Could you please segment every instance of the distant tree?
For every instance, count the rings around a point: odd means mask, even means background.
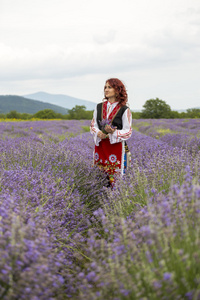
[[[200,109],[198,108],[190,108],[192,109],[187,109],[187,117],[190,118],[200,118]]]
[[[141,117],[141,112],[132,112],[132,119],[140,119]]]
[[[85,111],[85,114],[84,119],[88,120],[92,120],[93,116],[93,111]]]
[[[70,110],[68,110],[69,119],[74,119],[78,120],[83,119],[87,119],[86,115],[87,117],[87,113],[86,108],[84,105],[78,106],[80,105],[77,105]]]
[[[23,120],[27,120],[32,118],[32,114],[25,113],[21,113],[20,116],[21,119]]]
[[[180,112],[179,114],[179,118],[184,119],[184,118],[188,118],[187,113],[185,112]]]
[[[142,109],[141,118],[159,119],[160,118],[170,118],[170,114],[171,110],[170,106],[164,101],[158,98],[154,99],[151,99],[147,100],[143,106],[144,107],[143,111]]]
[[[33,117],[43,119],[54,119],[59,118],[58,115],[60,116],[60,114],[59,114],[54,111],[50,109],[45,109],[40,111],[39,111],[33,115]]]
[[[0,119],[5,119],[6,117],[6,115],[2,113],[0,113]]]
[[[7,118],[20,119],[20,113],[19,113],[15,110],[13,110],[8,113],[6,115]]]
[[[177,111],[171,111],[170,114],[170,118],[173,119],[181,118],[181,114]]]

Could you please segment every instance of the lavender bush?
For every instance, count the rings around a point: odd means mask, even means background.
[[[199,247],[199,222],[200,186],[193,186],[191,180],[190,173],[185,175],[186,183],[180,188],[175,185],[172,187],[167,197],[163,195],[158,195],[149,199],[148,205],[142,208],[127,218],[112,218],[101,209],[94,212],[94,218],[101,222],[104,233],[104,238],[96,239],[97,229],[90,231],[87,246],[84,251],[94,260],[88,264],[88,268],[79,274],[79,286],[81,290],[79,299],[83,299],[89,296],[89,299],[200,299],[199,280],[199,274],[200,270],[199,263],[200,258]]]
[[[0,123],[0,230],[1,234],[0,247],[0,299],[7,299],[156,299],[200,299],[200,276],[199,263],[200,257],[199,232],[200,190],[199,120],[133,120],[134,132],[128,143],[132,156],[132,166],[123,178],[118,180],[113,190],[107,188],[106,176],[92,165],[94,143],[88,130],[90,121],[45,121]]]

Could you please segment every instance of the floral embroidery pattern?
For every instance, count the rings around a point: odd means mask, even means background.
[[[116,160],[114,162],[110,162],[106,160],[104,165],[101,164],[100,159],[97,163],[98,166],[99,164],[100,169],[102,169],[106,171],[108,173],[109,179],[111,183],[114,182],[115,174],[118,172],[120,163],[121,162],[117,161],[117,158],[113,158]],[[117,157],[115,155],[111,155],[109,156],[113,156]]]
[[[99,159],[99,154],[96,152],[94,155],[95,162],[96,161],[100,160]]]
[[[109,161],[112,163],[115,163],[117,160],[117,156],[113,154],[112,153],[109,157]]]
[[[100,142],[99,146],[95,146],[94,158],[94,162],[103,172],[104,170],[109,178],[111,185],[114,181],[115,183],[115,178],[119,176],[121,174],[122,170],[121,166],[122,150],[122,143],[110,144],[110,143],[109,139],[105,139]],[[96,153],[97,154],[99,155],[97,157]]]

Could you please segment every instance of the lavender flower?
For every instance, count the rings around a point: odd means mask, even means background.
[[[105,128],[107,124],[108,125],[111,126],[112,129],[114,129],[114,126],[113,126],[111,121],[108,119],[102,119],[104,120],[100,121],[101,129],[102,132],[106,134],[109,132],[106,132]]]
[[[168,272],[165,272],[163,275],[163,279],[167,281],[171,279],[172,278],[172,274]]]

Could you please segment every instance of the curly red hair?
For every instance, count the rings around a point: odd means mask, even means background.
[[[106,83],[108,82],[112,88],[114,88],[116,92],[116,101],[120,103],[122,107],[123,106],[126,105],[128,101],[128,97],[127,92],[125,86],[119,79],[115,78],[111,78],[107,80],[106,79]],[[108,99],[106,96],[104,99]]]

